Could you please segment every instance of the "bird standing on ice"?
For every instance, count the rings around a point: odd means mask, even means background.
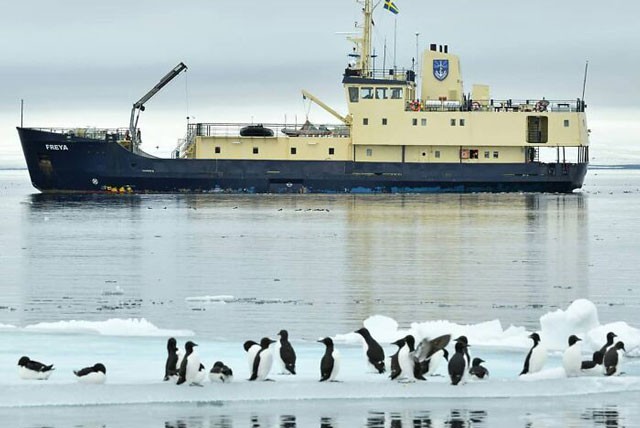
[[[201,362],[199,357],[193,348],[198,345],[189,340],[185,345],[185,353],[179,371],[179,378],[177,382],[178,385],[185,383],[185,382],[191,386],[202,386],[203,383],[206,377],[205,368]]]
[[[362,336],[365,342],[367,360],[369,365],[374,369],[380,374],[384,373],[386,371],[385,366],[385,357],[383,349],[380,345],[371,335],[368,329],[363,327],[354,332]]]
[[[575,335],[571,335],[568,340],[568,348],[564,351],[563,358],[563,365],[565,372],[568,377],[577,376],[580,374],[582,365],[581,344],[581,339]]]
[[[50,376],[54,369],[53,365],[46,365],[37,361],[31,360],[26,356],[24,356],[19,359],[18,365],[19,367],[19,378],[26,380],[47,380]]]
[[[616,374],[621,374],[620,367],[625,350],[624,344],[622,341],[618,341],[614,346],[609,348],[606,353],[604,357],[604,361],[605,375],[610,376]]]
[[[252,374],[249,380],[251,381],[260,380],[262,381],[267,379],[273,363],[273,355],[270,349],[270,345],[276,342],[268,337],[262,337],[260,344],[260,349],[255,356],[252,367]]]
[[[326,336],[324,339],[317,341],[326,345],[325,353],[322,358],[320,367],[321,375],[320,381],[335,381],[340,367],[340,356],[338,351],[334,349],[334,345],[332,339]]]
[[[400,371],[396,377],[392,377],[392,379],[405,380],[413,383],[416,379],[425,380],[421,373],[420,367],[417,363],[415,357],[415,339],[413,335],[407,335],[404,339],[404,345],[398,350],[398,363]]]
[[[100,384],[105,383],[106,379],[106,370],[105,366],[101,363],[97,363],[90,367],[86,367],[80,370],[74,370],[73,372],[76,376],[79,382],[83,383]]]
[[[480,364],[486,362],[480,358],[475,357],[472,362],[472,366],[469,370],[469,374],[473,377],[479,379],[483,379],[489,376],[489,371],[485,367]]]
[[[167,358],[165,366],[165,375],[163,380],[167,381],[171,379],[177,379],[180,365],[179,358],[180,360],[180,353],[178,348],[177,343],[175,338],[172,337],[167,340]]]
[[[463,379],[463,378],[467,372],[468,364],[466,354],[467,356],[466,349],[467,345],[465,345],[464,341],[457,341],[455,345],[455,353],[449,360],[448,366],[448,370],[450,377],[452,385],[458,385]]]
[[[252,340],[248,340],[244,342],[243,347],[247,354],[247,361],[249,369],[249,373],[252,373],[254,360],[257,354],[261,349],[260,345],[256,342]]]
[[[278,359],[281,367],[281,374],[296,374],[295,366],[296,362],[296,354],[291,344],[288,339],[288,331],[283,329],[278,333],[279,339],[279,348],[277,354]]]
[[[396,341],[391,343],[398,347],[397,351],[390,357],[390,371],[391,371],[390,375],[391,381],[395,379],[401,374],[401,370],[399,364],[398,357],[400,350],[405,344],[404,337]]]
[[[610,347],[614,346],[614,341],[617,336],[614,332],[608,332],[606,338],[607,339],[605,344],[600,348],[599,352],[601,353],[603,359]],[[602,361],[601,359],[600,364],[602,364],[603,360]]]
[[[539,372],[543,367],[547,359],[547,350],[545,346],[541,343],[541,339],[538,333],[533,333],[527,337],[533,339],[533,345],[529,351],[525,359],[523,370],[521,371],[520,375]]]

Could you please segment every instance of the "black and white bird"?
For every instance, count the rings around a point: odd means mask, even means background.
[[[547,359],[547,349],[541,341],[541,339],[538,333],[533,333],[527,336],[533,340],[533,345],[526,356],[523,368],[520,375],[539,372],[543,367]]]
[[[432,339],[424,338],[420,342],[416,347],[414,358],[419,369],[419,374],[422,376],[427,375],[434,376],[437,370],[443,359],[448,362],[449,354],[445,347],[447,346],[450,341],[451,335],[447,334]]]
[[[164,381],[168,381],[171,379],[177,379],[180,366],[179,357],[180,352],[177,346],[177,342],[175,338],[172,337],[167,340],[167,357],[165,366],[165,370]]]
[[[575,335],[571,335],[568,339],[568,348],[564,351],[563,356],[563,367],[567,376],[569,377],[576,376],[580,375],[581,371],[582,363],[581,339]]]
[[[233,374],[232,370],[221,361],[214,362],[214,364],[209,373],[209,378],[211,382],[230,383],[233,379]]]
[[[272,367],[273,359],[273,355],[269,346],[276,341],[264,336],[260,343],[260,349],[255,356],[252,367],[252,373],[249,379],[251,381],[259,380],[262,381],[267,380],[270,371]]]
[[[605,344],[599,350],[603,358],[608,350],[608,349],[614,345],[614,341],[617,336],[616,334],[612,332],[608,332],[606,338],[607,339]],[[599,363],[601,364],[604,362],[602,361]]]
[[[46,365],[37,361],[31,360],[26,356],[24,356],[19,359],[18,364],[19,369],[18,370],[20,378],[26,380],[47,380],[55,369],[54,369],[53,365]]]
[[[399,347],[396,351],[390,358],[390,378],[393,380],[397,378],[400,374],[401,370],[399,365],[398,356],[400,350],[405,344],[404,337],[391,343]]]
[[[278,333],[279,339],[279,348],[277,354],[278,360],[281,367],[281,374],[296,374],[296,354],[291,344],[288,339],[288,331],[283,329]]]
[[[335,381],[340,369],[340,353],[334,348],[333,339],[326,337],[323,339],[317,341],[325,345],[325,352],[321,360],[320,367],[320,372],[321,374],[320,381]]]
[[[256,342],[252,340],[248,340],[244,342],[243,347],[247,354],[247,361],[249,369],[249,373],[252,373],[253,369],[253,365],[255,357],[261,349],[260,345]]]
[[[371,335],[367,328],[364,327],[354,332],[362,336],[365,342],[366,354],[367,360],[369,365],[380,374],[384,373],[386,371],[385,364],[385,355],[383,349],[380,345]]]
[[[402,380],[412,382],[416,380],[425,380],[420,371],[420,367],[415,357],[415,339],[413,335],[407,335],[404,339],[404,345],[398,350],[398,363],[400,370],[400,372],[394,379]]]
[[[84,383],[97,384],[101,384],[105,383],[106,379],[106,370],[105,366],[101,363],[97,363],[92,366],[84,368],[80,370],[74,370],[73,372],[77,378],[79,382]]]
[[[202,386],[206,377],[206,372],[205,368],[196,352],[194,351],[194,347],[199,345],[189,340],[185,345],[185,354],[180,365],[179,374],[179,378],[177,382],[178,385],[185,383],[191,386]]]
[[[458,385],[463,379],[466,373],[469,366],[466,355],[467,355],[466,350],[467,345],[465,345],[464,341],[456,341],[455,348],[455,352],[453,356],[449,359],[448,367],[448,371],[451,381],[451,385]]]
[[[593,353],[591,360],[583,360],[581,364],[581,368],[582,372],[587,373],[598,373],[602,374],[603,370],[602,365],[604,357],[599,350]]]
[[[489,371],[485,367],[481,365],[485,361],[482,359],[477,357],[473,359],[471,368],[469,370],[469,374],[473,377],[480,379],[484,379],[484,378],[489,376]]]
[[[625,350],[624,342],[620,341],[613,346],[608,349],[604,357],[604,374],[607,376],[618,375],[622,374],[620,368]]]

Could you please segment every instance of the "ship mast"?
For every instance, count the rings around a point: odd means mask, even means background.
[[[362,40],[362,50],[360,59],[361,61],[361,69],[364,76],[369,75],[370,70],[371,49],[372,41],[371,37],[372,23],[372,12],[373,14],[372,0],[364,0],[364,6],[363,10],[364,18]]]

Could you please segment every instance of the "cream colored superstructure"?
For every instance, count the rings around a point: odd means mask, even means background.
[[[423,163],[521,163],[537,161],[539,148],[555,148],[560,159],[560,148],[575,148],[579,162],[587,160],[588,132],[582,100],[556,101],[537,98],[518,100],[492,100],[489,85],[476,84],[468,96],[464,91],[460,61],[446,46],[431,45],[422,55],[419,91],[412,70],[386,70],[382,73],[367,68],[370,62],[361,60],[368,53],[360,51],[371,42],[370,33],[362,37],[355,39],[359,61],[345,70],[343,82],[347,103],[347,114],[343,116],[306,92],[304,93],[344,123],[321,132],[307,132],[298,128],[289,133],[283,125],[266,125],[275,135],[264,137],[239,136],[239,128],[212,124],[197,124],[180,149],[179,157],[203,159],[378,162]]]

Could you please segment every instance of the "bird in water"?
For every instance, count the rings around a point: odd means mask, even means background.
[[[26,356],[22,356],[18,362],[19,370],[18,368],[20,378],[26,380],[47,380],[55,369],[54,370],[53,364],[49,365],[46,365],[40,362],[32,360]]]
[[[295,375],[296,373],[295,367],[296,361],[296,354],[291,344],[288,339],[288,334],[287,330],[282,329],[278,334],[279,338],[279,349],[277,353],[278,359],[280,363],[282,373]]]
[[[334,344],[332,338],[326,337],[323,339],[317,341],[325,345],[325,352],[321,360],[320,368],[321,376],[320,381],[335,381],[340,369],[340,355],[338,351],[334,349]]]
[[[575,376],[579,376],[582,364],[581,345],[581,339],[575,335],[571,335],[568,339],[568,348],[564,351],[563,356],[563,365],[566,375],[570,377]]]
[[[606,376],[611,376],[615,374],[621,374],[620,368],[624,352],[626,352],[624,344],[621,340],[613,346],[608,349],[604,357],[603,362]]]
[[[79,382],[84,383],[101,384],[106,381],[106,370],[105,366],[101,363],[97,363],[92,366],[84,368],[80,370],[74,370],[73,372],[78,379]]]
[[[469,374],[473,377],[480,379],[484,379],[484,378],[489,376],[489,371],[484,366],[480,365],[485,362],[483,359],[477,357],[473,359],[471,368],[469,370]]]
[[[533,345],[529,351],[525,359],[524,366],[520,374],[520,375],[532,373],[536,373],[542,369],[547,359],[547,350],[545,346],[541,343],[541,339],[538,333],[533,333],[527,336],[533,340]]]
[[[362,336],[365,342],[366,351],[366,355],[368,363],[374,369],[380,374],[384,373],[386,371],[385,364],[385,357],[383,349],[380,345],[371,335],[368,329],[363,327],[358,330],[354,332]]]

